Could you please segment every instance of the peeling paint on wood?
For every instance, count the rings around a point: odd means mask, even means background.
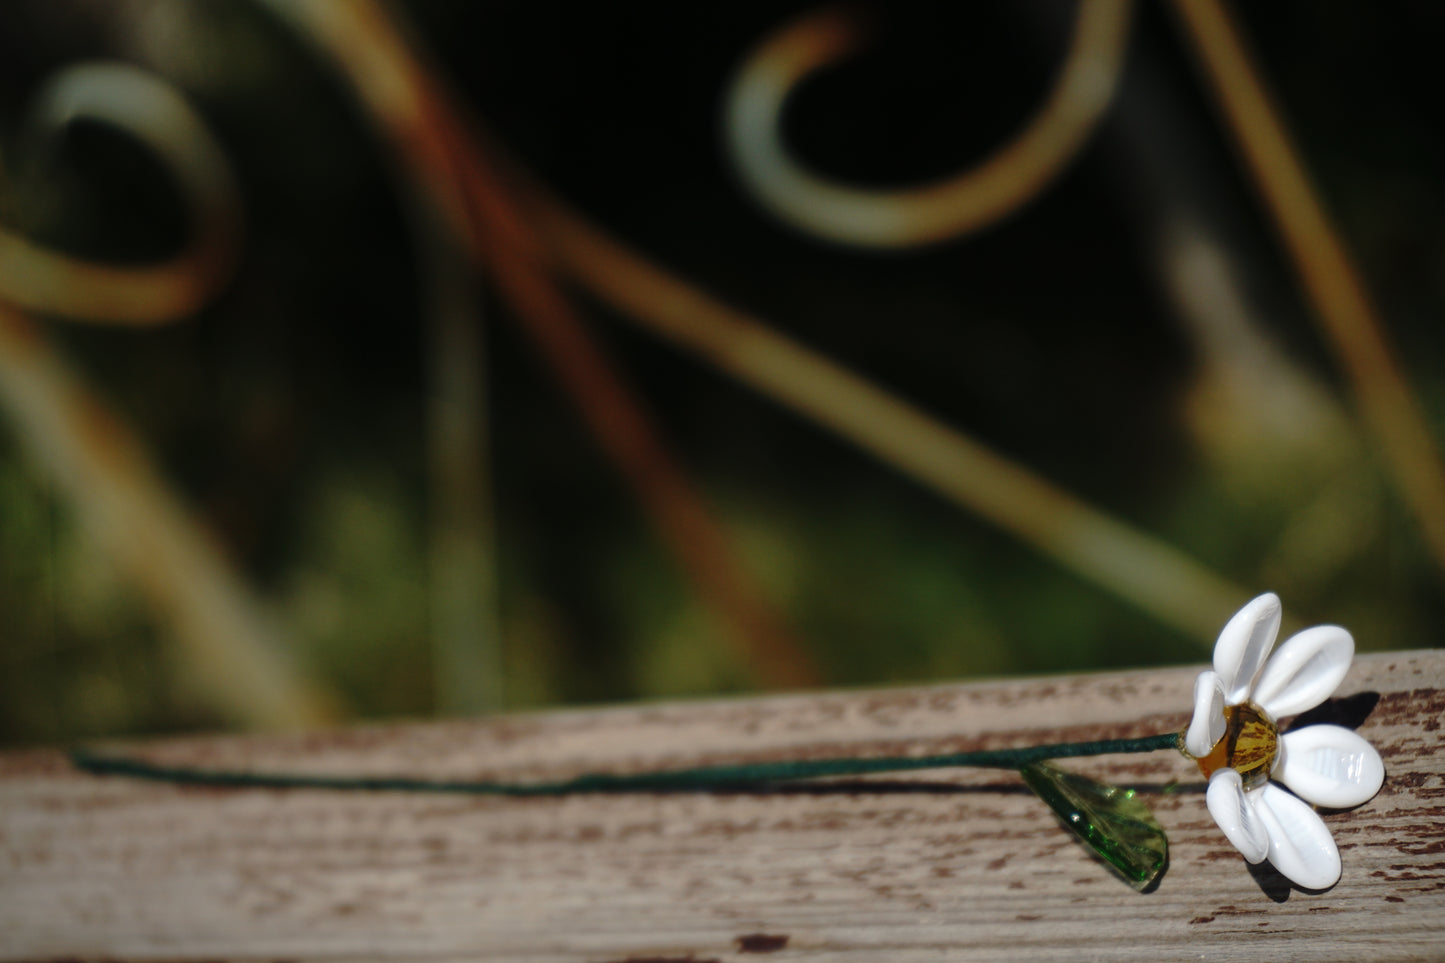
[[[1141,789],[1171,837],[1171,865],[1157,890],[1140,896],[1120,883],[1058,828],[1047,808],[1006,771],[941,771],[845,780],[800,791],[511,799],[180,787],[82,775],[53,750],[0,754],[0,960],[509,960],[566,963],[786,960],[1150,960],[1251,957],[1326,960],[1445,959],[1445,763],[1439,719],[1445,712],[1445,651],[1363,656],[1335,698],[1306,719],[1357,726],[1380,749],[1388,770],[1382,793],[1361,808],[1324,815],[1343,852],[1344,878],[1323,894],[1296,890],[1269,867],[1247,867],[1207,815],[1197,769],[1174,753],[1072,760],[1069,767]],[[129,747],[158,762],[235,768],[447,778],[545,779],[602,769],[624,771],[740,761],[879,753],[934,753],[1176,730],[1187,722],[1194,668],[1149,672],[553,713],[503,719],[270,736],[174,740]]]

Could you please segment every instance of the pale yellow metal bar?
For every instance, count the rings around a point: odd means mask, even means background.
[[[1250,594],[1170,545],[1090,505],[1042,477],[815,352],[784,337],[757,320],[660,269],[589,224],[556,199],[533,188],[531,208],[562,262],[588,289],[620,311],[622,316],[669,340],[776,401],[844,437],[876,457],[1043,552],[1061,564],[1204,643],[1213,644],[1220,613],[1245,602]]]
[[[145,144],[167,168],[187,205],[192,231],[186,248],[173,260],[154,266],[118,267],[75,258],[0,230],[0,404],[30,456],[48,472],[90,537],[139,591],[216,707],[238,725],[263,728],[313,727],[339,718],[337,696],[306,676],[283,651],[278,631],[250,591],[160,476],[144,446],[70,370],[23,308],[104,324],[153,325],[174,322],[198,310],[229,279],[239,241],[241,216],[237,190],[226,158],[199,114],[169,84],[129,64],[98,62],[69,66],[42,88],[30,113],[29,136],[46,137],[79,117],[114,125]]]
[[[407,206],[416,244],[426,323],[429,514],[429,628],[433,652],[434,708],[440,714],[470,715],[500,711],[505,699],[493,495],[490,466],[491,425],[485,370],[485,327],[480,286],[470,263],[426,198],[416,195]]]
[[[1213,644],[1220,611],[1233,611],[1251,595],[1159,539],[1122,522],[824,358],[664,272],[597,231],[553,201],[538,200],[519,211],[489,183],[448,168],[482,165],[481,156],[437,143],[439,131],[455,123],[372,5],[280,4],[275,7],[321,39],[367,97],[371,109],[401,141],[404,156],[424,172],[459,231],[486,257],[503,257],[513,270],[498,274],[499,284],[520,286],[524,295],[550,301],[535,289],[528,260],[546,255],[530,222],[534,220],[564,266],[595,293],[644,326],[672,340],[784,404],[827,427],[1088,578],[1202,642]],[[466,217],[486,209],[490,225],[482,238]],[[469,198],[447,197],[467,182]]]
[[[1445,468],[1422,412],[1411,393],[1363,281],[1317,193],[1234,23],[1222,0],[1174,0],[1207,79],[1290,256],[1317,318],[1351,382],[1365,420],[1378,439],[1401,493],[1421,524],[1423,537],[1439,565],[1445,570]]]
[[[173,634],[188,664],[215,706],[236,723],[258,728],[302,728],[323,725],[339,718],[335,696],[305,678],[281,647],[279,633],[223,557],[159,477],[139,440],[78,382],[29,318],[0,300],[0,404],[34,461],[45,468],[75,509],[87,533],[140,590],[162,626]]]

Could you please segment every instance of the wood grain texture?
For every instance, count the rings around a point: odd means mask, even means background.
[[[79,774],[55,750],[0,754],[0,960],[508,960],[567,963],[786,960],[1445,960],[1445,763],[1440,722],[1445,708],[1445,650],[1363,656],[1333,700],[1309,715],[1354,726],[1382,750],[1388,778],[1378,797],[1358,809],[1325,815],[1345,859],[1343,881],[1325,893],[1299,891],[1267,868],[1250,870],[1206,813],[1198,770],[1175,753],[1073,760],[1068,767],[1143,788],[1172,842],[1171,865],[1155,892],[1136,895],[1073,841],[1011,772],[938,771],[767,794],[646,794],[519,799],[179,787]],[[360,729],[299,735],[175,740],[128,747],[158,762],[290,771],[519,779],[777,758],[958,751],[1086,738],[1131,737],[1184,727],[1195,669],[562,712],[489,721]]]

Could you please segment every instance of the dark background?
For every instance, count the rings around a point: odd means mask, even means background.
[[[777,223],[740,189],[722,151],[719,106],[732,71],[757,41],[807,7],[797,4],[625,5],[427,1],[405,5],[408,18],[468,107],[539,177],[601,225],[667,267],[1252,590],[1276,589],[1295,619],[1347,624],[1363,650],[1436,646],[1445,608],[1440,579],[1234,152],[1168,6],[1140,4],[1118,101],[1077,162],[1021,212],[985,232],[917,251],[869,253],[813,240]],[[241,180],[247,227],[238,275],[195,319],[143,332],[49,320],[44,329],[99,395],[146,440],[169,481],[283,626],[299,666],[340,694],[348,717],[426,716],[438,710],[428,616],[426,398],[428,369],[418,251],[388,158],[327,66],[264,9],[243,0],[144,3],[22,2],[0,6],[0,221],[77,254],[136,264],[167,256],[185,240],[184,212],[163,171],[121,133],[80,124],[43,157],[27,152],[22,117],[36,86],[65,64],[101,57],[143,62],[186,92],[213,126]],[[596,335],[639,394],[830,686],[1204,661],[1208,650],[816,427],[586,301]],[[505,708],[747,690],[758,681],[692,593],[566,397],[484,280],[480,281]],[[1238,16],[1320,190],[1369,284],[1437,438],[1444,434],[1445,136],[1431,69],[1445,17],[1434,3],[1320,4],[1239,4]],[[68,504],[0,419],[0,742],[244,725],[209,702],[133,591],[84,538]],[[1073,4],[1050,3],[901,4],[871,11],[875,42],[864,54],[803,84],[788,108],[788,143],[814,169],[868,186],[902,186],[975,164],[1011,135],[1046,94],[1072,25]],[[1208,367],[1161,274],[1162,232],[1181,210],[1223,242],[1280,368],[1241,372],[1230,404],[1211,393],[1230,372]],[[1260,409],[1297,378],[1311,402],[1299,427]]]

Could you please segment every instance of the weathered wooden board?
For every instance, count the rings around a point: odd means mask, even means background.
[[[53,750],[0,754],[0,959],[649,961],[888,960],[1445,959],[1445,763],[1440,722],[1445,706],[1445,650],[1362,657],[1324,714],[1353,725],[1380,747],[1389,773],[1382,793],[1359,809],[1325,815],[1343,851],[1344,878],[1327,893],[1301,892],[1267,869],[1251,871],[1211,823],[1197,771],[1176,753],[1075,760],[1070,767],[1144,788],[1172,843],[1172,865],[1155,892],[1137,895],[1081,848],[1010,772],[942,771],[861,780],[815,792],[593,796],[520,799],[181,787],[78,774]],[[1170,731],[1186,723],[1193,669],[553,713],[486,722],[418,725],[281,736],[186,739],[130,747],[156,762],[293,771],[516,779],[786,757],[946,751]]]

